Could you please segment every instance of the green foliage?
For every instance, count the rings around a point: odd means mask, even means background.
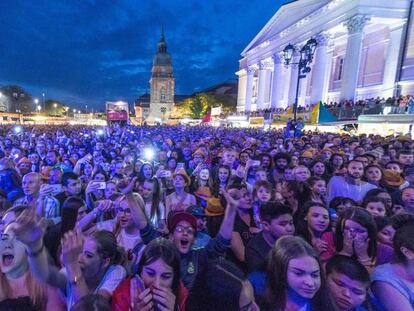
[[[189,106],[190,113],[190,117],[194,119],[201,119],[206,114],[208,106],[206,102],[206,99],[201,96],[199,95],[201,94],[197,94],[195,97],[190,99],[191,100],[191,104]]]

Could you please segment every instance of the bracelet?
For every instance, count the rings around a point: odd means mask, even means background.
[[[32,252],[27,251],[27,255],[32,258],[35,258],[39,256],[43,251],[44,247],[44,243],[42,243],[42,245],[39,249],[39,250]]]
[[[82,274],[78,276],[75,276],[73,280],[69,282],[73,285],[76,286],[82,278],[83,277]]]

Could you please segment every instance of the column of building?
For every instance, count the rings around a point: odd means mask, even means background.
[[[396,84],[396,78],[400,51],[402,44],[403,25],[398,25],[400,26],[390,29],[389,37],[389,41],[385,63],[384,70],[383,82],[382,95],[384,98],[393,97]]]
[[[287,104],[288,106],[292,106],[295,102],[297,85],[298,73],[298,63],[300,59],[299,47],[295,47],[295,52],[294,52],[292,57],[291,64],[289,67],[290,73],[291,71],[290,77],[290,81],[288,86],[289,88],[288,96],[288,100]]]
[[[247,77],[246,88],[245,107],[245,111],[249,111],[251,110],[251,106],[253,87],[253,77],[255,72],[255,68],[251,66],[246,69]]]
[[[282,71],[283,69],[282,60],[281,56],[277,53],[272,56],[274,65],[273,68],[273,73],[271,100],[271,106],[272,108],[276,108],[280,107],[280,102],[283,98],[283,88]]]
[[[341,100],[354,99],[357,85],[363,40],[363,30],[366,24],[369,19],[366,15],[355,15],[344,23],[344,26],[348,29],[348,34],[346,52],[343,69],[343,73],[341,81],[341,94],[340,96]]]
[[[259,110],[266,108],[264,106],[266,95],[266,86],[268,82],[268,76],[269,66],[268,62],[264,61],[260,61],[259,64],[259,73],[258,78],[259,76],[258,85],[257,107],[256,109]]]
[[[314,104],[321,100],[323,100],[325,96],[324,92],[327,88],[326,89],[326,84],[329,80],[326,79],[327,69],[328,64],[331,60],[331,58],[328,58],[328,45],[329,35],[326,33],[318,33],[315,38],[317,41],[317,47],[315,53],[312,70],[312,85],[310,97],[310,104]]]

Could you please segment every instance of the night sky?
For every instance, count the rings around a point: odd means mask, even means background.
[[[230,79],[235,79],[241,52],[275,13],[285,0],[90,0],[0,0],[0,85],[16,84],[22,86],[36,97],[41,98],[41,93],[46,92],[46,98],[59,100],[76,108],[90,107],[101,108],[106,100],[127,100],[131,105],[137,97],[148,91],[152,61],[160,35],[162,24],[164,26],[168,50],[172,56],[176,83],[175,94],[188,94]]]

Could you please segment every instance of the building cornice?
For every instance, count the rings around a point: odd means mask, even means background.
[[[368,0],[333,0],[302,19],[285,28],[285,29],[251,49],[250,48],[270,31],[286,13],[287,7],[282,6],[272,19],[246,48],[242,53],[242,60],[240,63],[242,67],[256,63],[263,59],[270,57],[277,51],[280,52],[286,45],[290,43],[294,44],[306,42],[309,38],[316,36],[319,32],[326,32],[335,27],[340,27],[346,35],[346,28],[341,26],[355,15],[369,16],[392,20],[396,23],[403,22],[408,12],[408,8],[409,0],[396,0],[392,1],[386,0],[376,0],[375,2]],[[300,9],[299,3],[306,0],[299,0],[294,7],[292,2],[288,6],[289,10]],[[376,18],[371,18],[373,23]]]

